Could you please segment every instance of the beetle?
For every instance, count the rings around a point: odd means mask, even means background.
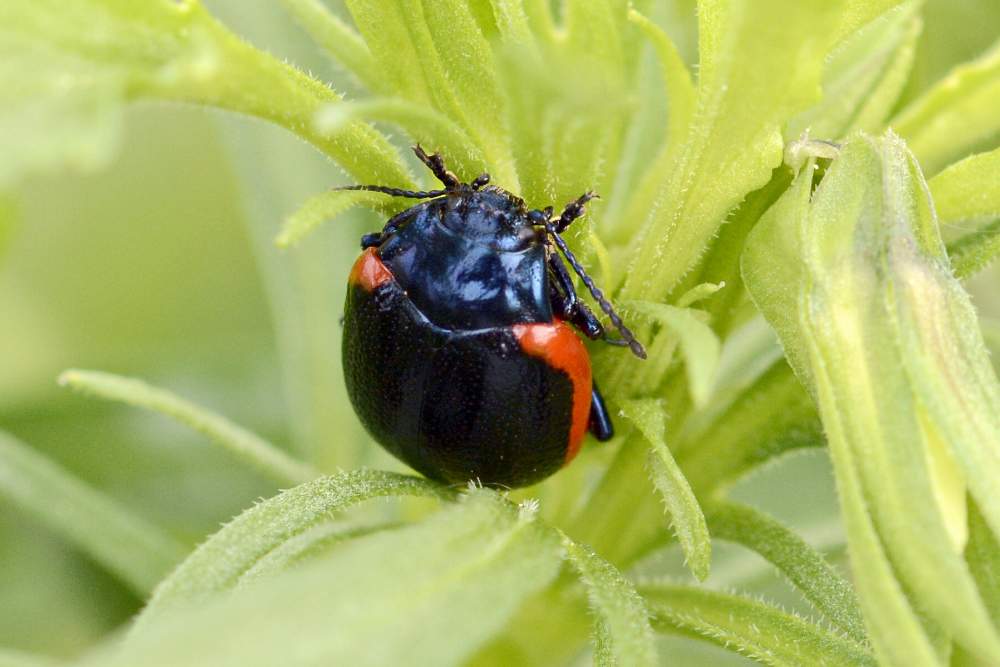
[[[349,398],[367,432],[389,452],[429,478],[452,483],[474,480],[484,485],[514,488],[535,483],[549,476],[575,457],[588,430],[601,442],[614,436],[606,404],[592,376],[588,352],[573,327],[589,338],[629,347],[636,356],[645,359],[645,351],[567,246],[560,233],[584,213],[586,203],[597,195],[589,192],[567,205],[558,219],[551,208],[529,210],[522,199],[490,183],[486,173],[465,184],[447,168],[440,154],[428,154],[418,145],[412,150],[445,187],[435,191],[411,191],[376,185],[350,185],[339,189],[373,191],[393,196],[427,200],[390,218],[381,231],[361,237],[362,253],[350,272],[343,324],[343,365]],[[609,336],[599,319],[578,296],[563,256],[619,331],[621,338]]]

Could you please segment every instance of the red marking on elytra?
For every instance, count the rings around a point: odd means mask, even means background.
[[[512,327],[514,335],[525,353],[545,361],[548,365],[565,373],[573,383],[573,401],[571,425],[564,463],[568,463],[575,457],[579,450],[588,427],[592,393],[592,376],[589,355],[583,343],[570,326],[564,322],[559,320],[550,323],[517,324]]]
[[[372,291],[380,285],[393,279],[393,275],[380,259],[375,248],[368,248],[361,255],[353,266],[349,276],[349,284],[358,285],[367,291]]]

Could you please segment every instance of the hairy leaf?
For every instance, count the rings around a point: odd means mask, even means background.
[[[238,516],[200,546],[165,580],[157,587],[148,605],[139,619],[141,625],[146,625],[168,610],[188,605],[234,587],[243,575],[274,550],[337,513],[369,499],[388,496],[420,496],[436,498],[452,498],[453,493],[437,484],[418,478],[378,471],[359,470],[328,477],[323,477],[294,488],[259,504]]]
[[[319,0],[281,0],[283,5],[315,42],[337,60],[366,87],[374,91],[379,91],[386,85],[371,53],[359,34],[349,25],[333,13]]]
[[[649,463],[654,484],[660,493],[671,520],[673,529],[686,556],[688,567],[699,580],[703,580],[708,576],[711,558],[711,541],[702,510],[683,473],[675,461],[664,439],[664,425],[665,413],[661,403],[651,399],[629,401],[623,404],[623,412],[637,427],[650,446]]]
[[[990,152],[974,155],[949,166],[928,181],[938,218],[945,225],[963,223],[961,228],[967,230],[975,229],[976,224],[991,222],[1000,218],[1000,179],[996,178],[1000,170],[1000,148]]]
[[[597,627],[595,655],[599,657],[594,661],[599,665],[622,665],[637,666],[657,664],[657,653],[648,613],[641,597],[637,594],[633,585],[621,572],[586,546],[575,542],[563,534],[562,544],[569,561],[578,573],[586,589]]]
[[[626,304],[633,310],[669,327],[678,336],[688,378],[691,394],[696,406],[702,406],[708,401],[715,379],[721,348],[718,338],[707,323],[698,317],[700,311],[663,304],[639,301]]]
[[[991,224],[987,225],[948,244],[948,252],[956,278],[963,279],[969,277],[984,269],[1000,255],[1000,219]]]
[[[376,209],[385,201],[387,195],[363,191],[330,190],[314,196],[305,202],[300,209],[287,218],[281,231],[275,241],[279,247],[287,247],[295,245],[318,226],[357,206],[363,206]]]
[[[1000,646],[968,571],[958,555],[965,537],[965,481],[977,499],[994,498],[1000,458],[986,443],[1000,441],[1000,390],[988,362],[968,297],[950,274],[926,190],[917,168],[899,139],[890,134],[882,140],[855,138],[833,164],[811,201],[812,162],[803,170],[789,194],[772,209],[752,235],[744,261],[744,276],[757,304],[777,328],[792,361],[817,397],[841,489],[855,575],[869,580],[859,584],[859,594],[869,623],[878,623],[871,636],[881,655],[927,661],[927,639],[920,640],[900,589],[913,596],[914,604],[971,650],[990,660]],[[883,547],[895,572],[874,566]]]
[[[784,130],[785,141],[794,141],[807,132],[817,139],[833,140],[844,137],[856,130],[874,131],[880,129],[902,91],[913,61],[916,43],[920,33],[921,21],[917,14],[918,3],[906,2],[881,16],[848,37],[832,51],[824,68],[822,85],[823,97],[817,104],[793,118]]]
[[[813,665],[874,666],[876,662],[863,646],[835,632],[783,611],[772,605],[745,597],[686,586],[655,583],[640,586],[639,590],[646,599],[654,618],[654,625],[658,630],[693,635],[747,656],[767,665],[794,667]]]
[[[0,11],[0,78],[4,83],[0,97],[0,137],[5,148],[0,164],[0,183],[8,182],[21,173],[67,164],[90,168],[105,164],[113,150],[123,101],[146,98],[180,101],[222,108],[271,120],[309,140],[361,180],[407,186],[411,181],[398,155],[386,138],[365,124],[353,123],[330,138],[316,133],[311,120],[318,107],[339,101],[339,96],[324,84],[242,41],[223,27],[195,0],[150,0],[139,5],[121,0],[82,0],[69,4],[48,0],[8,0]]]
[[[809,602],[839,630],[859,644],[866,643],[866,635],[860,609],[850,585],[811,547],[801,538],[775,519],[748,506],[725,502],[710,512],[708,522],[713,537],[737,543],[756,552],[776,567],[799,589]]]
[[[985,142],[994,142],[1000,134],[1000,114],[996,114],[997,102],[1000,97],[1000,42],[975,61],[957,66],[947,76],[901,111],[889,124],[907,141],[926,174],[933,175],[950,163],[976,150]]]
[[[525,599],[552,581],[560,566],[559,538],[534,520],[534,511],[515,507],[492,492],[476,491],[421,523],[352,540],[326,557],[231,593],[207,599],[181,613],[162,615],[136,629],[122,645],[107,645],[77,664],[107,666],[144,664],[153,667],[161,665],[268,667],[279,664],[376,666],[394,664],[459,665],[474,649],[499,630]]]
[[[639,235],[633,241],[632,263],[622,292],[627,298],[653,300],[671,289],[689,269],[730,212],[747,193],[763,186],[782,159],[781,127],[788,119],[818,99],[823,60],[832,43],[830,25],[836,24],[839,7],[833,3],[705,2],[699,5],[699,78],[695,110],[684,142],[671,169],[662,175],[658,194]]]

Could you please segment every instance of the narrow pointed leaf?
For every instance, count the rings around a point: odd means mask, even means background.
[[[701,311],[662,304],[640,301],[627,304],[637,312],[643,314],[668,327],[677,335],[684,358],[691,394],[696,406],[702,406],[707,402],[715,379],[721,348],[720,341],[710,326],[695,315]]]
[[[657,25],[635,10],[630,10],[628,19],[639,27],[653,46],[659,62],[669,105],[667,124],[668,128],[665,143],[666,148],[676,150],[685,133],[695,106],[696,91],[692,81],[691,74],[681,57],[676,47],[667,34]]]
[[[654,626],[661,631],[690,634],[746,656],[766,665],[794,667],[809,665],[875,666],[876,662],[863,646],[844,636],[766,603],[745,597],[686,586],[654,583],[639,588],[654,617]]]
[[[111,667],[141,664],[150,667],[174,665],[224,667],[271,667],[275,665],[349,665],[361,667],[388,665],[459,665],[507,623],[526,598],[544,588],[557,574],[561,561],[558,537],[534,519],[534,513],[514,506],[491,491],[478,491],[420,523],[350,541],[326,556],[301,567],[162,617],[135,630],[124,643],[111,642],[76,665]]]
[[[921,32],[916,3],[907,2],[884,14],[841,42],[832,52],[824,68],[822,87],[824,96],[817,104],[793,118],[784,131],[785,141],[794,141],[807,132],[816,139],[836,140],[855,130],[873,131],[881,128],[903,88],[912,65],[917,38]]]
[[[362,206],[375,209],[385,205],[388,196],[378,193],[359,191],[330,190],[311,197],[294,213],[285,220],[283,227],[275,242],[281,248],[293,246],[322,224],[331,221],[341,214],[355,207]]]
[[[998,220],[972,233],[959,238],[947,246],[948,252],[955,276],[960,279],[965,279],[986,268],[1000,255],[1000,218]]]
[[[219,415],[200,407],[165,390],[154,387],[140,380],[97,371],[77,370],[67,370],[60,376],[59,383],[86,394],[116,401],[153,411],[172,418],[207,436],[210,440],[280,483],[301,483],[319,476],[319,472],[308,465],[296,460],[282,450],[253,433]]]
[[[776,567],[832,625],[859,644],[867,642],[864,624],[857,601],[851,587],[822,556],[792,531],[773,518],[748,506],[727,502],[713,509],[707,518],[712,537],[737,543],[756,552]]]
[[[169,536],[105,495],[70,474],[26,445],[0,431],[0,495],[23,509],[83,551],[126,583],[144,597],[185,553],[185,548]]]
[[[650,666],[658,664],[656,647],[648,613],[641,597],[637,594],[634,586],[621,572],[586,546],[575,542],[562,534],[562,544],[570,563],[577,572],[587,591],[591,609],[598,627],[595,638],[595,663],[599,665],[611,665]]]
[[[901,111],[889,124],[907,141],[926,174],[933,175],[950,163],[980,148],[983,143],[995,139],[1000,131],[1000,114],[996,114],[997,102],[1000,97],[1000,41],[987,52],[971,63],[959,65],[934,86]]]
[[[361,101],[337,104],[322,108],[318,113],[315,120],[319,131],[329,135],[355,120],[380,121],[400,126],[412,140],[447,156],[447,165],[461,178],[468,181],[487,170],[487,163],[482,151],[470,138],[466,131],[445,115],[429,107],[399,99],[375,98]]]
[[[664,439],[664,423],[665,415],[662,404],[656,400],[630,400],[623,405],[623,412],[638,428],[651,448],[649,458],[652,479],[661,495],[674,531],[687,559],[687,565],[698,579],[703,580],[708,576],[711,558],[711,542],[703,512],[683,473],[676,463]]]
[[[353,28],[333,13],[319,0],[280,0],[287,10],[318,45],[325,50],[372,91],[379,92],[386,88],[386,83],[363,39]]]
[[[339,512],[372,498],[391,496],[419,496],[435,498],[451,498],[454,494],[446,488],[423,479],[379,471],[360,470],[314,480],[266,500],[238,516],[200,546],[158,587],[139,620],[143,624],[171,609],[194,602],[233,588],[241,577],[270,552]]]

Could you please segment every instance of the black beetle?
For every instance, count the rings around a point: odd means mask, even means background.
[[[520,487],[545,479],[575,456],[588,429],[601,441],[612,438],[612,424],[601,394],[592,379],[588,351],[569,323],[590,338],[627,346],[642,359],[646,353],[559,236],[595,195],[584,194],[553,220],[552,208],[528,210],[521,198],[489,183],[486,173],[466,185],[446,168],[440,154],[427,155],[418,144],[413,151],[443,184],[445,189],[415,192],[374,185],[349,186],[341,189],[377,191],[392,196],[429,199],[392,217],[380,232],[362,237],[363,252],[351,270],[344,320],[343,359],[348,396],[367,431],[389,452],[430,478],[452,483],[473,480],[489,486]],[[609,338],[599,320],[579,298],[561,252],[623,337]]]

